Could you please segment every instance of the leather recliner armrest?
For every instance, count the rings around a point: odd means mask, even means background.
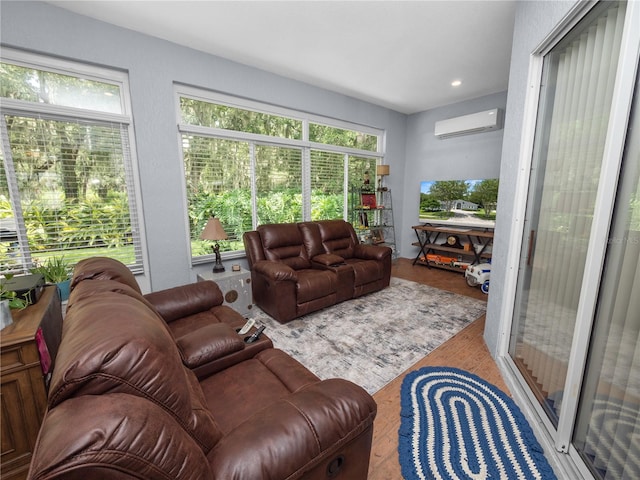
[[[206,311],[216,306],[223,304],[223,296],[221,291],[217,284],[212,281],[203,281],[176,287],[147,294],[143,296],[152,304],[167,323],[187,316]]]
[[[252,268],[255,272],[263,275],[270,279],[277,281],[297,281],[297,276],[295,270],[283,263],[266,260],[255,262]]]
[[[212,323],[188,333],[177,339],[177,345],[181,352],[184,364],[188,367],[192,369],[211,362],[218,359],[244,349],[245,344],[241,336],[237,334],[234,328],[227,324],[223,323]]]
[[[392,251],[390,247],[372,245],[360,244],[356,244],[354,251],[354,257],[364,259],[375,260],[382,261],[385,257],[390,256]]]
[[[289,478],[313,468],[321,457],[332,455],[371,427],[377,411],[376,401],[360,387],[343,379],[330,379],[308,385],[262,410],[223,437],[208,455],[214,478],[262,478],[268,471],[270,478]],[[250,460],[238,452],[251,452]],[[345,464],[353,460],[345,458]]]

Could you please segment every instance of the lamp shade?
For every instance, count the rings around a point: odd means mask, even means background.
[[[221,224],[218,218],[211,217],[208,221],[200,236],[200,239],[207,240],[226,240],[228,237]]]
[[[386,176],[390,174],[390,166],[388,165],[377,165],[376,168],[376,174],[379,176]]]

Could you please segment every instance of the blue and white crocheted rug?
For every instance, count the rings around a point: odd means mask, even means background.
[[[513,400],[497,388],[474,375],[459,369],[438,367],[426,367],[410,373],[404,378],[401,394],[401,421],[399,445],[400,462],[405,480],[432,480],[499,479],[503,480],[524,479],[555,480],[556,477],[526,419]]]

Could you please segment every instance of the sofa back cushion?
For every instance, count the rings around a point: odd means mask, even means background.
[[[129,286],[141,294],[139,286],[133,274],[126,265],[115,259],[104,257],[93,257],[82,260],[75,265],[72,280],[70,286],[72,292],[77,284],[85,280],[114,280]]]
[[[296,223],[287,223],[285,224],[272,224],[262,225],[257,228],[257,231],[260,235],[265,259],[283,263],[296,270],[306,269],[311,267],[309,257],[305,248],[301,233]]]
[[[196,480],[213,478],[206,456],[197,444],[167,412],[143,398],[120,393],[70,398],[48,412],[44,420],[34,453],[29,478],[33,480],[56,479],[72,480],[79,479],[147,479],[156,478],[184,480]]]
[[[51,381],[48,402],[49,408],[54,408],[62,402],[72,397],[120,392],[143,397],[154,403],[170,414],[196,441],[207,453],[222,435],[207,408],[203,393],[194,374],[183,365],[177,346],[163,321],[145,304],[132,296],[112,291],[104,291],[76,300],[68,311],[64,321],[62,339]]]
[[[316,222],[319,232],[322,244],[324,248],[324,253],[329,253],[337,255],[345,259],[349,259],[354,257],[355,247],[358,243],[357,237],[353,228],[349,223],[343,220],[328,220]]]

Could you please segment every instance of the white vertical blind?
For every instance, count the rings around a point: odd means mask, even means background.
[[[549,114],[537,128],[548,133],[539,141],[547,147],[541,149],[537,173],[541,186],[530,221],[535,235],[530,263],[519,283],[520,301],[515,345],[511,352],[538,386],[539,394],[554,415],[559,416],[585,263],[602,160],[625,10],[616,2],[585,28],[568,36],[568,40],[556,46],[545,60],[549,83],[545,88]]]
[[[585,460],[605,480],[640,478],[640,91],[640,80],[637,80],[634,104],[626,146],[602,279],[585,377],[573,441]]]

